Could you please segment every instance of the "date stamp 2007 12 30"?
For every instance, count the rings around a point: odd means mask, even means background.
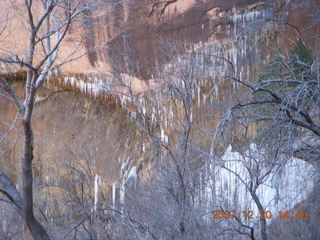
[[[274,214],[270,211],[263,211],[255,212],[250,210],[248,211],[222,211],[216,210],[211,212],[212,214],[211,219],[233,219],[237,217],[238,218],[253,219],[270,219],[275,215],[277,216],[276,217],[287,219],[291,218],[302,219],[307,219],[308,217],[308,211],[306,210],[290,211],[280,211],[275,214]]]

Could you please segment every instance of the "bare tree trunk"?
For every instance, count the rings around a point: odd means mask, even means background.
[[[33,134],[30,121],[26,121],[28,122],[24,122],[24,131],[25,137],[24,142],[24,146],[22,158],[22,186],[23,208],[23,216],[28,227],[32,235],[35,240],[48,240],[50,239],[46,231],[42,225],[35,219],[33,211],[33,178],[32,171],[33,149]]]
[[[13,51],[4,51],[6,56],[0,58],[0,61],[10,65],[20,64],[27,72],[27,77],[25,85],[25,91],[24,102],[20,104],[19,97],[16,93],[4,78],[0,77],[0,81],[3,85],[4,90],[10,94],[19,112],[19,116],[22,120],[24,135],[23,149],[21,157],[21,165],[22,195],[18,192],[14,185],[7,176],[0,172],[0,184],[3,185],[0,191],[18,208],[19,214],[24,220],[31,233],[34,240],[49,240],[50,238],[45,229],[35,217],[33,206],[33,181],[32,166],[34,145],[33,144],[32,117],[35,93],[45,80],[48,73],[52,69],[57,57],[60,46],[66,35],[69,27],[72,22],[79,22],[86,12],[97,8],[98,5],[104,5],[103,1],[90,0],[86,1],[78,0],[42,0],[42,9],[40,5],[34,6],[35,1],[31,0],[24,0],[20,7],[13,6],[14,10],[19,11],[25,8],[25,18],[27,26],[29,43],[25,53],[21,56]],[[67,59],[63,60],[55,66],[58,67],[73,60],[70,54]],[[76,55],[75,59],[79,59]],[[41,58],[36,58],[35,55]]]
[[[260,228],[261,236],[262,240],[267,240],[267,223],[265,218],[260,218],[260,223],[261,227]],[[259,213],[264,212],[264,209],[258,197],[254,191],[250,191],[252,197],[257,206],[259,211],[261,212]]]
[[[35,85],[29,82],[34,82],[33,78],[36,77],[36,74],[32,74],[30,70],[27,78],[26,93],[25,110],[23,118],[24,135],[24,139],[22,157],[22,192],[23,204],[22,208],[23,214],[24,219],[32,235],[34,240],[51,240],[48,234],[44,228],[36,219],[34,215],[33,204],[33,185],[32,162],[34,157],[33,152],[33,134],[31,120],[34,105]]]

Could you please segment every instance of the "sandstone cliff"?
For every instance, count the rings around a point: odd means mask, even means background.
[[[194,53],[196,65],[192,92],[195,108],[190,110],[195,117],[207,106],[214,106],[216,102],[225,102],[228,106],[234,101],[233,94],[238,88],[233,83],[224,81],[231,69],[220,58],[225,58],[233,63],[237,75],[248,81],[255,81],[266,63],[272,59],[277,49],[284,52],[292,48],[297,41],[297,34],[301,35],[313,50],[319,50],[319,40],[311,37],[320,33],[320,29],[313,21],[317,18],[310,14],[313,6],[320,3],[316,0],[311,1],[308,9],[297,1],[284,0],[270,1],[238,0],[216,1],[177,0],[169,1],[141,0],[127,1],[115,2],[106,8],[87,13],[90,18],[84,19],[81,24],[72,26],[62,47],[59,52],[59,61],[62,61],[71,54],[76,60],[53,69],[45,85],[38,94],[34,115],[35,147],[35,174],[39,182],[46,178],[58,179],[62,176],[67,178],[70,173],[63,166],[77,162],[81,164],[90,161],[92,173],[91,182],[94,186],[90,194],[93,199],[120,199],[125,187],[130,178],[148,182],[152,173],[154,158],[150,149],[151,139],[132,122],[136,112],[147,114],[155,133],[165,142],[174,138],[175,114],[179,115],[183,111],[175,111],[175,104],[161,88],[165,83],[177,81],[173,69],[185,61],[184,57]],[[2,34],[1,49],[10,49],[23,54],[27,46],[24,40],[28,32],[24,27],[22,14],[14,8],[11,1],[5,0],[1,6],[0,12],[8,12]],[[18,163],[21,141],[20,130],[18,126],[11,132],[3,154],[6,170],[15,181],[19,181],[15,172],[20,171]],[[23,68],[17,66],[8,73],[6,67],[2,66],[2,72],[12,77],[13,86],[22,97],[22,85],[25,77]],[[15,121],[15,108],[6,99],[0,98],[0,115],[5,122]],[[208,140],[203,137],[207,134],[197,130],[192,133],[192,137],[201,146],[208,147]],[[139,95],[139,105],[135,105],[130,97],[129,90],[121,86],[130,84],[135,95]],[[219,117],[221,109],[208,109]],[[3,132],[10,130],[5,124],[0,123]],[[22,9],[22,1],[15,1],[17,8]],[[0,51],[0,56],[7,56],[9,51]],[[221,185],[230,183],[234,178],[228,178],[227,183],[221,182]],[[212,122],[198,124],[214,126]],[[104,190],[96,194],[96,188]],[[56,193],[48,191],[45,196]],[[61,170],[52,170],[59,166]],[[80,42],[72,40],[81,38]],[[43,53],[39,48],[38,55]],[[296,28],[302,30],[297,33]]]

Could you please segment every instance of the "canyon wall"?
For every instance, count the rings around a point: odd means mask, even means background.
[[[126,151],[133,147],[137,156],[140,152],[142,139],[132,142],[137,137],[125,137],[119,142],[114,139],[122,136],[123,124],[130,122],[127,107],[116,113],[114,104],[121,106],[129,97],[121,96],[105,106],[99,99],[108,94],[107,89],[117,84],[117,76],[125,82],[129,81],[135,92],[147,92],[160,86],[167,81],[176,81],[170,69],[183,59],[184,54],[194,53],[197,66],[194,94],[199,106],[204,105],[208,102],[220,101],[233,102],[231,93],[236,86],[232,83],[224,81],[229,68],[221,59],[212,56],[223,57],[232,62],[239,77],[252,82],[256,79],[262,68],[272,57],[277,48],[290,49],[298,37],[293,25],[300,29],[303,37],[313,49],[318,49],[319,41],[309,36],[319,34],[319,29],[311,24],[314,19],[310,10],[317,1],[310,1],[309,8],[298,1],[258,1],[248,0],[238,1],[234,0],[224,1],[169,1],[164,3],[151,0],[142,1],[121,1],[89,13],[91,21],[97,24],[93,27],[88,23],[80,28],[72,27],[59,53],[60,61],[77,47],[81,53],[94,48],[98,48],[89,54],[58,69],[53,70],[53,76],[59,70],[63,75],[57,79],[49,77],[43,93],[38,95],[39,102],[36,106],[35,121],[35,139],[39,139],[36,158],[44,158],[63,152],[62,148],[72,143],[68,148],[75,149],[83,144],[79,139],[87,139],[95,150],[95,156],[100,170],[110,184],[118,178],[116,167],[126,162]],[[1,7],[8,10],[8,22],[3,31],[3,48],[12,49],[23,54],[27,46],[25,39],[28,31],[25,27],[25,20],[21,18],[23,3],[18,1],[14,4],[6,0]],[[2,114],[9,121],[14,119],[14,110],[8,110],[9,106],[4,99]],[[201,92],[204,86],[214,89],[215,94],[218,98],[206,96],[206,92]],[[160,129],[166,129],[168,119],[160,121]],[[80,45],[75,45],[72,39],[81,36],[82,41]],[[11,159],[17,159],[19,151],[15,150]],[[143,99],[141,104],[147,107],[148,100]],[[137,130],[125,131],[135,136]],[[161,112],[170,112],[170,109],[162,109]],[[41,7],[38,2],[33,8]],[[2,56],[6,55],[7,51],[2,51]],[[89,98],[82,99],[82,94]],[[119,154],[124,156],[119,160]],[[141,159],[135,161],[141,163]]]
[[[148,182],[151,174],[153,156],[149,145],[150,139],[131,120],[139,111],[149,116],[157,134],[164,143],[174,137],[174,113],[172,105],[167,102],[161,88],[165,83],[178,81],[175,68],[186,61],[185,56],[193,56],[192,61],[195,62],[192,93],[195,107],[191,112],[195,115],[203,108],[223,102],[229,105],[234,101],[233,94],[239,87],[233,83],[225,81],[231,67],[225,63],[225,59],[233,63],[236,75],[247,81],[255,81],[266,63],[272,59],[276,50],[285,51],[292,48],[297,41],[296,27],[301,30],[301,35],[314,50],[319,49],[319,41],[312,37],[320,33],[320,29],[312,24],[316,17],[311,14],[312,5],[320,3],[315,0],[310,2],[309,8],[300,1],[280,0],[271,1],[239,0],[218,0],[214,1],[178,0],[163,2],[152,0],[120,1],[110,6],[89,13],[91,22],[81,28],[72,27],[59,53],[60,62],[77,48],[77,55],[91,51],[83,57],[53,70],[37,97],[33,122],[35,137],[35,174],[39,181],[48,179],[53,182],[62,176],[67,177],[73,164],[92,163],[91,194],[93,199],[122,199],[124,192],[124,186],[130,179]],[[20,53],[25,51],[27,30],[10,2],[6,0],[0,11],[9,10],[8,26],[4,28],[2,48],[13,49]],[[21,144],[20,127],[17,123],[7,140],[6,148],[2,157],[2,167],[17,182]],[[0,115],[4,122],[16,122],[16,109],[6,99],[0,98]],[[123,83],[131,85],[135,94],[141,94],[140,109],[131,106],[128,90],[120,88]],[[15,89],[23,96],[24,69],[16,65],[14,78],[22,78],[17,81],[13,80]],[[226,184],[230,188],[235,179],[222,172],[222,180],[217,182],[217,191],[223,192]],[[207,144],[202,138],[200,133],[194,133],[195,141]],[[301,201],[307,192],[303,192],[292,204]],[[10,130],[5,124],[0,123],[3,132]],[[71,41],[81,35],[81,44]],[[114,89],[126,94],[111,94]],[[274,193],[274,188],[261,191]],[[62,171],[54,171],[53,167],[61,167]],[[236,193],[231,191],[228,196],[233,197]],[[17,1],[17,7],[22,8],[21,2]],[[105,193],[97,193],[103,187]],[[2,51],[1,56],[5,56],[8,52]],[[218,114],[220,109],[212,109]],[[296,179],[289,179],[292,184]],[[3,73],[6,66],[2,66]]]

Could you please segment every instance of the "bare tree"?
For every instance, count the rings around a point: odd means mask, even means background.
[[[7,200],[13,204],[17,209],[19,214],[24,220],[34,239],[50,239],[49,235],[43,226],[37,219],[34,214],[33,191],[33,181],[32,166],[34,146],[34,139],[32,128],[32,115],[37,91],[44,82],[49,73],[52,69],[72,59],[69,57],[58,62],[58,53],[71,25],[75,26],[80,23],[81,24],[83,18],[87,18],[86,14],[88,10],[93,10],[102,4],[98,1],[48,0],[41,0],[37,1],[29,0],[21,1],[22,5],[16,5],[15,1],[11,2],[13,8],[20,15],[27,27],[28,46],[23,53],[15,53],[14,49],[0,49],[4,53],[0,59],[1,63],[6,67],[6,71],[14,71],[19,65],[26,72],[25,93],[22,99],[13,89],[12,84],[4,75],[0,77],[1,88],[7,93],[6,97],[14,102],[18,113],[18,118],[23,127],[24,142],[23,143],[23,151],[21,154],[21,163],[22,167],[21,176],[22,191],[20,193],[9,177],[2,172],[0,174],[0,190]]]
[[[239,101],[228,109],[225,119],[219,124],[217,139],[213,147],[217,148],[222,145],[226,146],[230,145],[243,156],[234,157],[233,161],[239,161],[243,163],[249,177],[249,181],[244,178],[245,174],[241,174],[228,166],[224,159],[219,160],[222,167],[236,176],[246,187],[259,210],[265,212],[265,208],[256,193],[259,186],[271,176],[276,177],[278,173],[275,169],[285,169],[287,161],[291,162],[295,158],[299,158],[313,165],[315,169],[319,169],[319,126],[319,105],[319,65],[318,54],[313,54],[309,47],[305,44],[300,35],[294,49],[285,53],[278,52],[273,60],[267,65],[257,81],[253,84],[237,77],[232,63],[226,59],[232,70],[231,80],[239,84],[243,89],[243,94],[239,96]],[[265,218],[260,220],[261,239],[267,239],[267,227]],[[252,152],[250,144],[256,144],[258,155]],[[317,193],[318,186],[316,182],[313,192]],[[312,175],[316,180],[318,182],[318,175]],[[297,178],[303,176],[303,171]],[[295,29],[299,35],[299,30]],[[246,150],[241,148],[246,146]]]
[[[129,112],[131,119],[148,138],[144,143],[144,148],[150,149],[153,153],[152,157],[155,170],[147,183],[139,184],[131,189],[127,186],[125,199],[120,204],[128,215],[137,222],[142,223],[144,227],[139,227],[140,239],[205,239],[220,235],[222,229],[219,222],[209,220],[214,196],[208,195],[206,201],[204,192],[209,191],[214,192],[214,186],[207,183],[211,176],[206,176],[202,173],[206,171],[209,149],[203,149],[203,143],[210,142],[213,132],[207,129],[208,125],[212,124],[211,105],[207,106],[199,105],[204,101],[200,93],[198,81],[201,76],[197,60],[198,55],[193,53],[185,55],[178,60],[173,60],[165,70],[160,71],[155,79],[155,88],[148,92],[139,92],[135,87],[137,79],[123,76],[122,69],[112,75],[120,78],[119,83],[105,86],[105,91],[117,95],[123,107]],[[120,224],[120,232],[116,230],[115,237],[124,238],[131,235],[132,228],[127,221],[117,221],[114,225]],[[169,43],[164,50],[168,57],[174,59],[174,47]],[[130,70],[130,63],[135,63],[134,59],[129,58],[125,71]],[[207,99],[213,98],[213,91],[209,89]],[[128,234],[122,235],[125,229]],[[195,140],[202,137],[201,142]]]
[[[65,225],[67,221],[73,222],[64,236],[75,239],[82,238],[98,239],[102,237],[120,239],[131,238],[133,233],[140,239],[206,239],[215,238],[225,239],[226,234],[243,235],[255,239],[254,231],[257,226],[245,223],[237,217],[233,221],[233,228],[221,221],[214,222],[209,220],[212,207],[239,207],[237,200],[233,202],[228,199],[217,199],[216,184],[220,180],[214,171],[223,169],[235,176],[239,182],[233,188],[243,185],[259,211],[265,211],[268,205],[263,203],[257,192],[277,170],[283,166],[284,156],[290,157],[295,156],[314,162],[318,157],[319,117],[319,91],[318,56],[310,57],[309,50],[302,41],[298,49],[303,51],[303,59],[299,54],[291,53],[279,56],[264,73],[258,83],[249,83],[237,77],[232,63],[225,58],[205,53],[190,52],[159,71],[155,80],[155,88],[148,93],[140,92],[135,88],[136,80],[130,72],[130,64],[136,65],[135,59],[131,59],[126,51],[126,71],[114,72],[115,80],[105,87],[105,91],[116,96],[128,112],[132,120],[149,140],[143,143],[142,152],[147,147],[153,151],[155,170],[152,181],[145,186],[132,184],[130,189],[130,171],[121,169],[121,188],[128,188],[124,197],[124,189],[120,189],[119,203],[115,206],[97,203],[92,193],[95,177],[91,166],[94,159],[89,150],[83,164],[71,164],[63,167],[72,174],[71,180],[45,182],[45,187],[57,187],[67,192],[62,202],[72,205],[70,212],[56,216],[51,216],[59,224]],[[9,133],[20,118],[24,129],[24,146],[22,154],[22,195],[7,175],[0,173],[0,191],[5,197],[1,200],[14,204],[35,239],[49,239],[49,235],[35,216],[33,197],[33,177],[32,173],[33,147],[32,116],[36,92],[43,83],[50,70],[63,63],[58,61],[58,52],[70,26],[95,6],[95,2],[81,1],[40,1],[43,7],[43,13],[36,22],[32,0],[25,0],[25,8],[29,33],[29,45],[24,58],[10,51],[7,56],[0,59],[8,67],[17,65],[26,70],[25,95],[22,100],[14,90],[10,81],[4,76],[0,78],[1,86],[6,93],[2,97],[15,103],[17,110],[17,116],[8,126]],[[220,125],[215,129],[220,115],[214,101],[217,84],[202,87],[199,81],[204,77],[214,78],[201,71],[198,62],[199,55],[205,56],[210,62],[212,58],[218,58],[233,69],[231,79],[249,90],[250,96],[244,95],[237,96],[240,102],[231,107]],[[239,153],[234,159],[228,159],[221,156],[230,145]],[[262,239],[267,240],[267,228],[266,219],[262,217],[260,228]],[[246,172],[240,173],[232,167],[232,162],[238,162]],[[170,49],[166,53],[171,60],[176,56]],[[38,60],[36,49],[43,49]],[[113,233],[106,232],[116,225]],[[253,150],[251,143],[255,143],[258,147]],[[294,143],[292,148],[287,147],[289,142]],[[70,154],[76,160],[75,154]],[[43,212],[40,205],[39,211]],[[209,64],[204,68],[210,68]]]

